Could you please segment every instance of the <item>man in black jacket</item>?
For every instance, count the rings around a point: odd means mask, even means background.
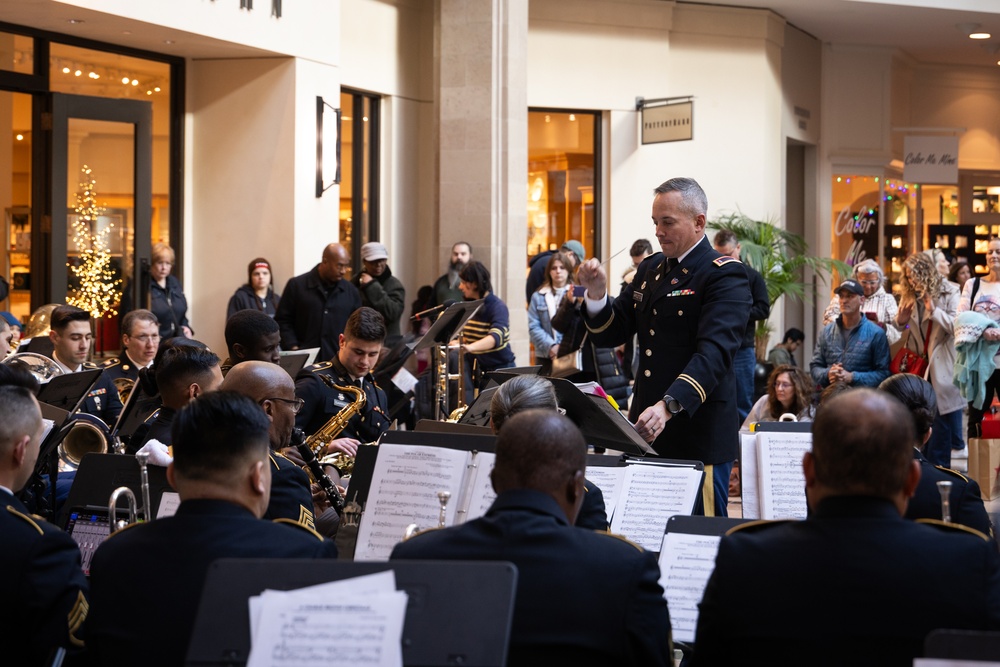
[[[509,665],[630,665],[655,666],[672,664],[669,615],[659,579],[659,568],[652,554],[623,538],[608,533],[583,530],[572,525],[583,501],[587,446],[579,430],[568,418],[548,410],[527,410],[505,422],[496,440],[496,457],[491,479],[498,496],[484,517],[450,528],[425,531],[395,546],[390,559],[437,560],[509,560],[519,569],[508,660]]]
[[[337,243],[331,243],[324,249],[321,262],[307,273],[292,278],[287,283],[275,316],[281,331],[282,349],[291,350],[320,347],[319,358],[328,359],[334,356],[339,348],[338,339],[351,313],[362,305],[359,292],[349,281],[342,279],[351,267],[349,255],[344,247]]]

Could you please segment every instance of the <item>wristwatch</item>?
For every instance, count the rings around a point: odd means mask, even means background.
[[[667,411],[673,416],[675,416],[679,413],[683,411],[683,406],[675,399],[669,395],[664,395],[662,399],[665,403]]]

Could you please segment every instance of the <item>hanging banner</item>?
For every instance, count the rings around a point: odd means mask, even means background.
[[[903,178],[906,182],[925,184],[958,184],[958,154],[959,140],[957,136],[907,136],[904,140],[904,165]]]

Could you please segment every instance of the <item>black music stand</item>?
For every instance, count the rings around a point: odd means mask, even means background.
[[[281,351],[278,364],[290,375],[293,380],[306,364],[311,355],[307,352],[297,350],[293,351]]]
[[[409,596],[402,640],[403,663],[408,667],[431,665],[465,665],[471,667],[504,667],[506,660],[517,581],[517,569],[512,563],[487,561],[403,561],[360,563],[330,560],[262,559],[222,559],[214,562],[208,570],[186,660],[188,667],[237,666],[246,664],[250,648],[248,599],[266,589],[287,590],[390,570],[395,572],[397,589],[405,589]]]
[[[104,371],[101,369],[89,369],[57,376],[42,384],[37,398],[40,403],[45,403],[72,413],[77,411]]]
[[[140,469],[135,457],[130,455],[89,453],[82,457],[66,501],[60,510],[56,525],[65,530],[71,508],[100,507],[107,508],[110,496],[115,489],[124,485],[131,489],[140,503],[142,499]],[[150,464],[147,467],[153,518],[158,511],[163,492],[173,490],[166,478],[166,468]]]
[[[389,419],[396,419],[408,407],[413,391],[403,392],[393,381],[394,376],[400,371],[413,352],[413,347],[417,344],[410,336],[398,340],[388,352],[382,356],[372,373],[376,383],[386,392]]]
[[[439,315],[430,328],[415,344],[411,344],[414,351],[435,347],[431,365],[431,376],[437,381],[438,368],[442,360],[437,356],[443,354],[449,357],[449,351],[446,346],[457,336],[483,303],[483,299],[473,301],[455,302]],[[448,393],[451,380],[450,371],[444,385],[446,389],[444,393],[445,399],[443,409],[440,400],[436,396],[432,403],[433,408],[432,414],[440,416],[442,409],[446,416],[451,408]],[[450,357],[444,362],[446,369],[450,365]],[[465,368],[457,368],[460,374],[465,372]]]

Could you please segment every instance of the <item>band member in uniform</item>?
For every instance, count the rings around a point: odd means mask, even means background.
[[[549,410],[530,410],[517,414],[504,423],[497,436],[495,464],[490,476],[498,497],[484,516],[455,527],[427,530],[395,546],[392,560],[507,560],[517,565],[518,577],[508,660],[509,665],[607,665],[664,666],[672,664],[670,623],[656,559],[649,552],[619,536],[572,526],[583,501],[587,446],[578,428],[567,418]]]
[[[339,339],[339,351],[330,361],[312,365],[302,370],[296,380],[296,396],[304,400],[304,405],[296,417],[296,424],[308,435],[315,434],[331,417],[355,401],[353,394],[329,387],[321,376],[326,376],[338,386],[351,385],[363,389],[366,401],[358,414],[353,415],[338,438],[330,444],[324,454],[341,452],[355,457],[358,444],[377,441],[389,428],[391,421],[388,415],[388,403],[384,391],[376,385],[371,373],[378,360],[386,334],[384,319],[376,310],[362,306],[351,314]]]
[[[269,455],[272,478],[270,501],[264,519],[289,518],[315,530],[315,510],[308,477],[300,467],[282,455],[279,450],[289,446],[296,414],[302,405],[302,400],[295,397],[295,385],[291,377],[278,365],[264,361],[250,360],[235,366],[226,376],[220,388],[224,391],[233,391],[248,397],[263,408],[270,421],[269,437],[272,450]]]
[[[234,366],[247,360],[257,360],[277,364],[280,359],[280,333],[278,323],[265,313],[258,310],[245,309],[236,312],[226,321],[225,336],[229,356],[222,365],[224,375]]]
[[[221,558],[336,558],[336,545],[288,518],[270,522],[261,520],[269,501],[272,468],[269,458],[269,421],[261,408],[249,398],[232,392],[212,392],[189,404],[177,414],[174,426],[174,460],[167,469],[167,478],[182,500],[174,516],[132,525],[114,534],[97,549],[91,567],[92,608],[88,624],[88,649],[94,652],[94,663],[107,667],[142,665],[149,667],[183,665],[207,571],[212,562]]]
[[[50,318],[51,328],[48,336],[53,344],[52,358],[65,372],[70,373],[96,368],[94,364],[86,363],[93,337],[91,332],[90,313],[74,306],[62,305],[53,310]],[[96,416],[110,426],[114,425],[123,407],[117,390],[112,380],[106,373],[102,373],[97,382],[83,402],[80,411]]]
[[[55,647],[79,648],[83,646],[83,626],[88,610],[88,585],[82,570],[80,552],[74,540],[67,534],[38,517],[31,516],[28,509],[13,495],[24,487],[33,472],[38,455],[43,425],[39,405],[29,389],[21,386],[0,386],[0,531],[3,547],[0,551],[0,633],[4,664],[32,666],[49,665]]]
[[[595,345],[614,347],[638,335],[636,351],[640,359],[629,416],[640,435],[650,442],[661,457],[699,460],[705,464],[704,514],[726,516],[730,472],[739,447],[735,378],[731,363],[741,344],[749,317],[751,299],[748,278],[742,262],[715,252],[705,234],[707,198],[696,180],[676,177],[656,187],[651,214],[662,251],[642,261],[631,284],[613,301],[607,298],[607,273],[598,259],[590,259],[580,267],[577,281],[587,287],[587,328]]]
[[[110,380],[122,379],[137,381],[140,369],[150,367],[157,352],[160,340],[159,322],[150,310],[140,309],[128,313],[121,319],[121,328],[123,347],[121,355],[106,361],[102,366]]]

